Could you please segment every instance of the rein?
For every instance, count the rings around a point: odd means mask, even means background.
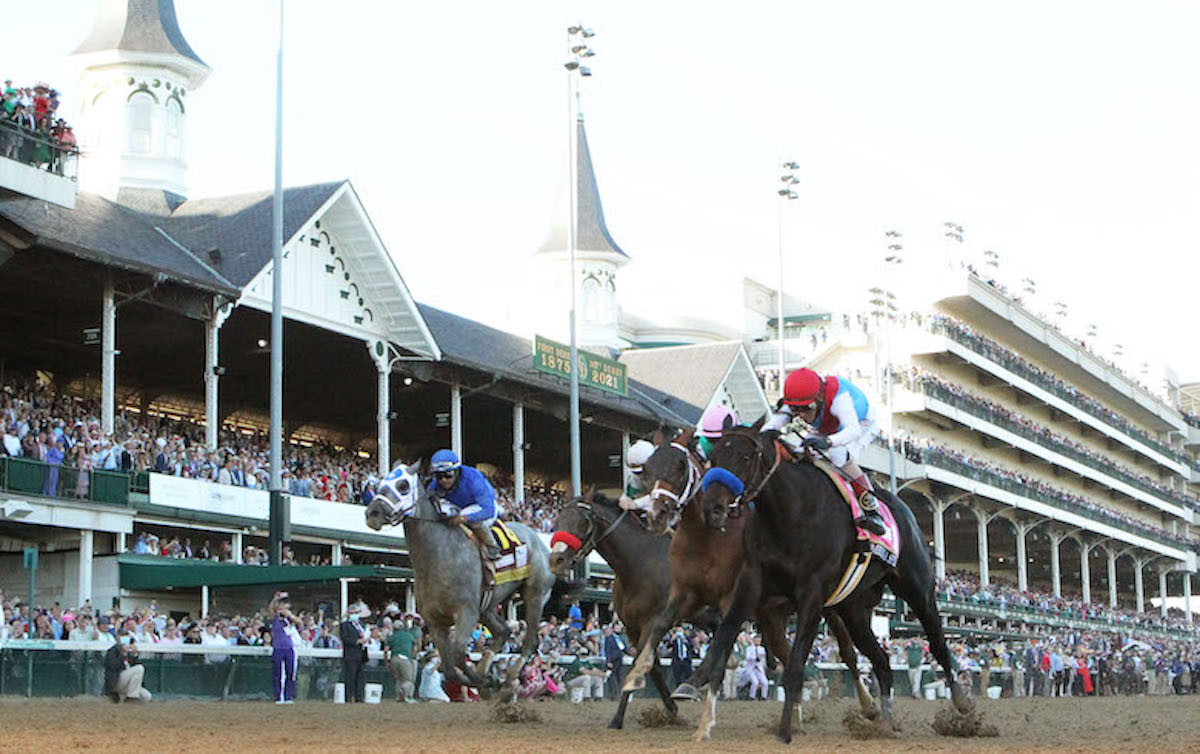
[[[589,529],[586,539],[581,547],[571,557],[570,566],[573,570],[580,560],[592,551],[602,542],[617,529],[629,512],[623,509],[615,519],[600,535],[596,537],[597,524],[596,515],[591,503],[575,502],[576,506],[584,512],[589,525]]]
[[[737,501],[744,500],[748,502],[753,502],[782,464],[783,454],[780,443],[776,440],[772,442],[775,450],[775,458],[773,463],[758,483],[754,485],[746,484],[745,480],[741,480],[748,490],[737,497]],[[746,439],[751,440],[759,448],[760,452],[755,454],[757,465],[760,470],[766,467],[759,443],[753,438],[747,436]]]
[[[654,501],[664,497],[672,501],[673,507],[677,510],[685,506],[694,495],[695,487],[701,476],[697,468],[692,455],[688,448],[676,442],[671,442],[670,447],[680,451],[684,456],[688,470],[687,479],[683,490],[678,494],[668,489],[656,486],[651,490],[650,495]]]

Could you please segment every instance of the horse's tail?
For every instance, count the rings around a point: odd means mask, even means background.
[[[543,612],[544,615],[555,615],[561,617],[565,617],[570,606],[571,601],[582,592],[586,585],[584,581],[576,581],[557,577],[553,585]]]

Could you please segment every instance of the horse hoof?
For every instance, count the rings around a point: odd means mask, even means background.
[[[631,693],[642,690],[646,687],[645,677],[639,677],[635,679],[631,679],[624,684],[622,691]]]
[[[785,734],[780,732],[776,737],[779,742],[783,744],[790,744],[792,741],[792,735],[789,733]]]
[[[865,718],[872,721],[878,720],[881,715],[881,710],[877,705],[873,705],[863,713]]]
[[[607,728],[614,730],[619,730],[623,729],[623,721],[615,719],[608,724]]]
[[[691,701],[700,701],[700,693],[698,689],[689,683],[681,683],[674,691],[671,695],[671,699]]]

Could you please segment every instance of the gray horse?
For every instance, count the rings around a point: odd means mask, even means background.
[[[492,632],[494,646],[502,646],[510,636],[510,627],[494,608],[503,606],[519,595],[524,605],[527,630],[519,659],[509,665],[499,701],[508,702],[514,700],[521,670],[537,648],[539,620],[557,579],[550,569],[548,549],[534,531],[518,523],[506,524],[527,545],[530,573],[525,579],[495,586],[485,605],[481,605],[484,568],[477,545],[457,526],[448,526],[420,479],[417,463],[411,466],[398,465],[388,477],[392,483],[384,486],[388,491],[377,496],[366,509],[366,522],[373,530],[402,523],[414,573],[416,605],[443,659],[442,665],[447,677],[465,686],[488,688],[488,681],[467,663],[466,643],[479,622]]]

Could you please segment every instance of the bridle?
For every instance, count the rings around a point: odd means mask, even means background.
[[[775,451],[774,461],[769,467],[764,458],[764,454],[760,443],[757,438],[741,432],[727,432],[723,437],[742,437],[754,444],[756,451],[754,455],[755,464],[751,471],[751,480],[761,474],[761,479],[756,483],[751,483],[745,479],[737,477],[746,486],[746,491],[737,497],[735,503],[744,500],[752,503],[781,465],[783,457],[782,447],[777,440],[771,441]]]
[[[669,507],[677,512],[687,505],[694,495],[701,477],[696,461],[691,451],[683,445],[677,442],[670,442],[670,448],[677,450],[683,454],[687,468],[687,477],[682,491],[677,493],[665,487],[660,487],[661,479],[656,482],[650,493],[651,500],[656,502],[664,497],[670,501]]]
[[[629,512],[623,509],[610,525],[598,537],[596,533],[598,528],[596,514],[592,504],[576,499],[575,504],[577,508],[583,512],[584,517],[588,524],[588,534],[583,538],[581,547],[570,555],[569,568],[573,570],[583,558],[589,554],[602,542],[617,529]]]

